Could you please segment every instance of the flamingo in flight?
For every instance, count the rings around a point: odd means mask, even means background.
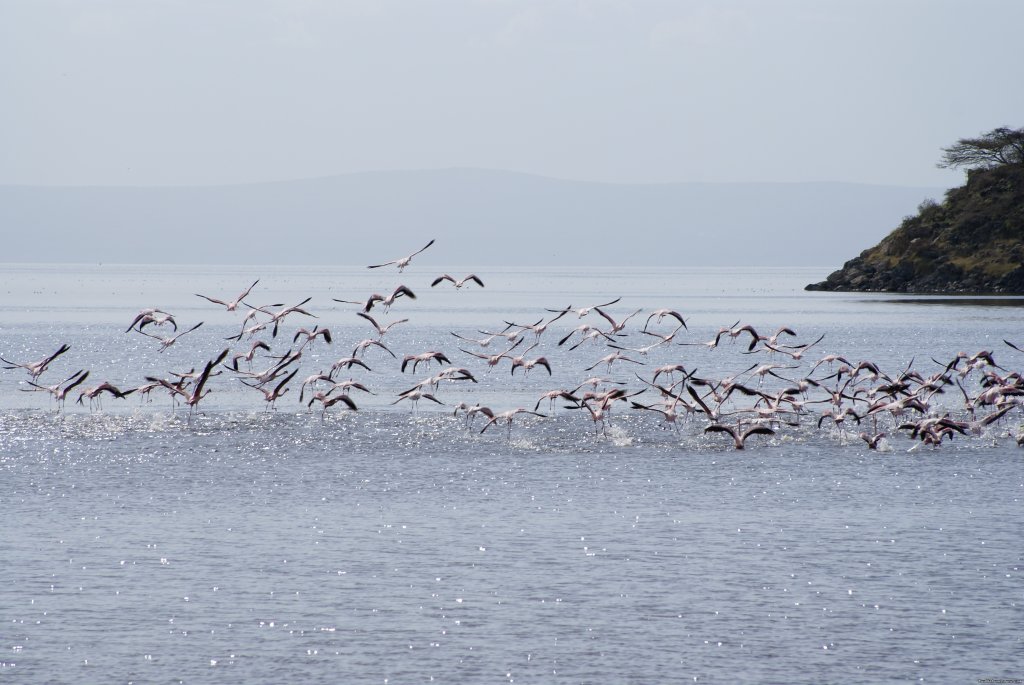
[[[551,309],[547,309],[547,311],[559,314],[558,318],[569,313],[576,313],[578,318],[582,318],[599,307],[607,307],[617,303],[621,300],[621,296],[609,302],[599,305],[595,305],[577,309],[573,309],[572,305],[564,309],[559,310]]]
[[[178,338],[191,332],[202,326],[204,322],[202,321],[189,329],[180,332],[170,337],[164,338],[148,333],[139,329],[137,329],[139,333],[152,338],[160,342],[160,347],[159,351],[162,352],[174,344]]]
[[[22,389],[27,392],[33,392],[44,391],[48,392],[57,403],[58,409],[64,406],[67,395],[72,389],[86,380],[89,375],[89,371],[80,370],[71,376],[56,384],[49,386],[44,386],[28,380],[29,385],[34,387],[30,390]]]
[[[384,326],[378,323],[375,319],[365,312],[356,312],[356,314],[370,322],[370,323],[378,333],[378,337],[381,338],[393,327],[399,324],[404,323],[410,320],[407,318],[391,322]]]
[[[33,380],[37,379],[56,358],[66,352],[70,349],[70,345],[62,344],[60,348],[52,354],[36,362],[19,363],[9,361],[0,356],[0,360],[10,365],[4,368],[9,370],[19,368],[25,369]]]
[[[715,432],[727,433],[733,438],[735,449],[740,450],[744,449],[746,440],[752,435],[761,434],[770,435],[774,435],[775,431],[767,426],[759,425],[755,425],[741,432],[738,427],[735,428],[731,426],[719,424],[713,424],[706,427],[704,433]]]
[[[436,286],[445,281],[450,281],[456,289],[461,289],[468,282],[473,282],[482,287],[484,287],[482,280],[474,274],[470,274],[461,279],[456,279],[448,274],[444,274],[438,277],[431,283],[431,287]]]
[[[370,265],[367,268],[373,269],[395,264],[401,273],[410,263],[413,258],[434,244],[435,240],[431,239],[423,248],[407,256],[380,264]]]
[[[404,285],[398,285],[392,293],[386,296],[376,293],[372,294],[365,303],[363,313],[368,313],[374,306],[379,301],[382,305],[386,313],[399,297],[406,296],[412,299],[416,299],[416,296],[411,289]],[[335,300],[341,302],[346,302],[342,300]]]
[[[133,320],[129,327],[125,331],[126,333],[137,326],[140,332],[148,323],[160,326],[168,323],[172,325],[174,331],[177,331],[177,326],[173,316],[168,313],[158,309],[148,308],[140,311]]]
[[[229,352],[228,348],[224,349],[215,359],[208,361],[190,392],[185,391],[181,384],[173,384],[166,380],[153,377],[146,377],[147,381],[158,384],[166,388],[171,392],[172,396],[179,395],[183,397],[185,404],[189,406],[189,413],[188,420],[190,424],[192,415],[197,409],[199,402],[212,391],[202,392],[211,374],[212,369],[223,362]]]
[[[645,323],[643,330],[646,332],[652,318],[656,318],[656,323],[660,323],[666,317],[671,317],[676,319],[682,328],[687,328],[687,327],[682,315],[678,312],[674,310],[666,308],[662,308],[656,310],[649,315]]]
[[[205,299],[215,304],[218,304],[226,307],[226,311],[235,311],[242,302],[250,293],[252,289],[259,281],[259,278],[241,293],[232,301],[225,301],[197,293],[195,295]]]
[[[322,404],[322,420],[326,415],[327,409],[339,403],[343,403],[349,410],[357,411],[358,407],[349,395],[345,394],[330,396],[326,393],[316,393],[310,400],[306,406],[311,409],[313,402],[320,401]]]
[[[480,431],[481,434],[487,430],[491,425],[501,421],[505,421],[508,427],[507,438],[510,440],[512,424],[515,416],[522,414],[528,414],[540,417],[545,417],[547,415],[521,407],[511,410],[492,415]]]

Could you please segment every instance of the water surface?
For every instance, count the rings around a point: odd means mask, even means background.
[[[554,373],[510,374],[507,360],[490,371],[449,333],[470,336],[554,316],[545,310],[622,300],[608,310],[619,319],[640,308],[621,343],[635,348],[655,341],[639,332],[650,311],[671,306],[687,318],[679,342],[705,342],[739,320],[768,333],[790,325],[802,341],[825,340],[781,375],[801,376],[826,352],[873,361],[894,373],[911,366],[931,374],[959,353],[989,349],[1007,370],[1021,370],[1023,356],[1001,342],[1024,340],[1017,308],[944,299],[805,293],[802,284],[820,279],[818,271],[774,269],[488,270],[484,290],[429,288],[435,272],[413,266],[402,274],[341,268],[4,265],[0,298],[0,355],[16,361],[36,360],[66,342],[72,346],[40,379],[48,384],[88,368],[90,381],[136,386],[146,376],[199,368],[231,342],[243,315],[219,310],[193,293],[231,298],[258,277],[253,304],[308,302],[318,319],[288,318],[271,347],[281,355],[299,326],[329,326],[336,342],[305,349],[297,380],[331,365],[373,330],[336,298],[357,300],[405,282],[419,297],[400,301],[380,320],[411,319],[383,338],[398,356],[440,348],[480,382],[441,385],[435,395],[446,404],[395,402],[399,393],[438,369],[401,374],[396,361],[379,350],[366,353],[371,370],[347,370],[376,394],[354,393],[359,411],[308,411],[291,391],[269,412],[261,396],[226,372],[210,381],[211,394],[192,419],[165,394],[55,409],[44,393],[29,393],[21,370],[0,371],[0,499],[6,531],[0,538],[0,678],[19,683],[142,682],[723,682],[961,682],[1020,676],[1022,580],[1020,414],[932,449],[891,428],[883,451],[871,451],[851,430],[817,429],[812,418],[735,450],[696,415],[673,430],[652,413],[616,408],[604,434],[582,411],[541,405],[545,417],[521,417],[483,432],[451,413],[456,402],[482,402],[501,410],[534,405],[541,393],[600,373],[637,391],[658,365],[679,362],[709,378],[738,373],[766,355],[744,355],[746,338],[718,346],[661,346],[633,363],[584,370],[612,350],[592,342],[570,352],[556,340],[598,315],[562,317],[527,356],[547,355]],[[124,330],[143,307],[167,309],[184,325],[205,324],[161,353],[155,340]],[[936,409],[963,414],[963,395],[954,388],[936,397]]]

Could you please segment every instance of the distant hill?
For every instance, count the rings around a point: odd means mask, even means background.
[[[837,264],[855,247],[878,241],[897,218],[910,212],[925,198],[941,196],[941,189],[834,183],[749,183],[609,184],[567,181],[524,174],[473,169],[362,173],[287,182],[207,187],[68,187],[0,186],[0,225],[4,237],[0,261],[142,263],[367,264],[400,256],[436,237],[437,245],[419,260],[424,263],[463,265],[740,265],[815,266]]]
[[[808,285],[807,290],[913,292],[923,293],[1024,294],[1024,166],[1017,164],[970,170],[966,185],[948,191],[943,203],[923,203],[915,215],[906,217],[901,224],[877,245],[864,251],[822,282]]]

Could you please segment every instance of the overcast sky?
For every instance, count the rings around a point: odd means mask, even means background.
[[[936,169],[942,146],[1001,125],[1024,126],[1024,2],[1017,0],[402,0],[0,0],[0,184],[199,185],[293,179],[371,170],[476,167],[519,171],[569,179],[616,182],[725,181],[836,181],[948,187],[961,184],[963,172]]]

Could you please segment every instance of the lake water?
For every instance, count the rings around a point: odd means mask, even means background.
[[[413,265],[401,274],[393,269],[94,265],[0,265],[0,357],[22,364],[71,345],[37,381],[49,386],[84,368],[91,373],[60,411],[45,392],[31,392],[24,369],[0,370],[0,683],[279,683],[679,683],[972,682],[987,678],[1024,678],[1023,467],[1020,406],[990,426],[930,448],[897,428],[888,413],[844,429],[815,424],[824,404],[809,405],[799,424],[752,437],[740,452],[699,413],[668,426],[659,415],[617,403],[603,433],[586,411],[540,402],[543,417],[518,415],[511,427],[452,416],[456,402],[532,410],[543,393],[604,375],[650,405],[659,394],[644,383],[660,365],[679,363],[705,379],[732,377],[768,393],[804,376],[825,377],[834,367],[810,368],[827,353],[874,362],[892,377],[909,368],[931,376],[961,352],[991,351],[1003,374],[1024,369],[1024,356],[1002,342],[1024,346],[1024,301],[803,292],[828,269],[490,269],[478,273],[486,288],[429,285],[444,270],[459,278],[470,270]],[[258,333],[281,356],[299,327],[329,327],[334,341],[305,348],[289,390],[270,411],[262,395],[223,368],[192,418],[160,387],[147,397],[75,402],[79,389],[107,381],[124,389],[203,366],[223,349],[246,351],[251,341],[229,342],[244,317],[194,295],[231,299],[259,277],[248,302],[304,305],[317,318],[289,314],[276,338]],[[622,297],[606,310],[616,321],[640,309],[616,340],[635,349],[658,341],[640,331],[655,308],[678,309],[688,324],[670,344],[587,370],[613,349],[592,340],[572,351],[556,342],[582,323],[609,325],[595,312],[554,321],[524,358],[546,357],[553,371],[511,372],[507,359],[492,369],[463,350],[497,354],[501,338],[484,348],[455,338],[553,318],[552,309],[600,304]],[[309,408],[297,401],[300,381],[350,354],[358,341],[378,336],[348,301],[389,292],[401,282],[418,295],[370,312],[382,323],[408,317],[382,338],[398,359],[375,346],[335,380],[356,379],[375,394],[352,390],[359,411]],[[440,350],[479,381],[445,382],[415,409],[398,395],[440,367],[400,373],[403,355]],[[797,359],[746,351],[750,336],[724,337],[716,349],[700,345],[739,321],[769,335],[785,324],[796,331],[781,343],[822,341]],[[172,312],[181,330],[204,323],[161,353],[159,341],[124,329],[147,306]],[[964,393],[954,384],[932,398],[931,410],[966,419]],[[785,379],[751,377],[748,366],[771,362]],[[957,378],[971,396],[980,391],[981,369]],[[869,450],[858,431],[886,431],[880,450]],[[735,393],[722,410],[750,409],[754,400]],[[650,320],[650,330],[668,334],[672,320]],[[274,363],[260,351],[251,368],[260,372]],[[513,357],[536,339],[529,331]]]

